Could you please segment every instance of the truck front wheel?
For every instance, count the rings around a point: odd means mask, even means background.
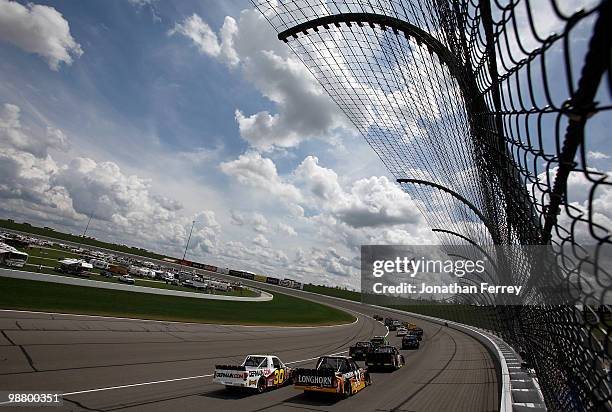
[[[344,387],[343,396],[345,398],[347,398],[351,396],[351,385],[348,381],[344,383]]]

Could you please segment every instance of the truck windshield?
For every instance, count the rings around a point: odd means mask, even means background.
[[[346,359],[340,358],[322,358],[317,365],[317,369],[332,369],[336,371],[343,372],[349,370],[348,364]]]
[[[247,357],[244,363],[244,366],[253,367],[267,366],[266,363],[266,358],[264,357],[250,356],[248,357]]]

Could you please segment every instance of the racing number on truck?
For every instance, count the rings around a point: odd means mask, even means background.
[[[276,369],[274,373],[275,375],[274,379],[274,383],[275,385],[279,385],[283,383],[285,377],[284,374],[284,369]]]

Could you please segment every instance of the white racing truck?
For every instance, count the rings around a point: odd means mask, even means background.
[[[260,393],[270,388],[276,388],[291,383],[293,370],[285,365],[278,357],[270,355],[248,355],[240,366],[230,365],[216,365],[213,382],[224,385],[228,389],[241,388],[255,390]]]

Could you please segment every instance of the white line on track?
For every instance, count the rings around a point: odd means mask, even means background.
[[[105,391],[114,390],[135,387],[166,383],[189,380],[198,379],[209,377],[213,377],[213,374],[207,374],[205,375],[198,375],[194,376],[170,379],[147,382],[132,384],[123,385],[101,388],[85,390],[63,393],[62,396],[68,396]],[[306,359],[287,362],[284,364],[290,364],[301,363],[317,359],[320,357],[319,356]],[[343,351],[334,353],[328,356],[333,356],[348,352],[348,349]]]
[[[72,392],[63,393],[62,396],[66,396],[97,392],[113,390],[134,387],[165,383],[196,379],[208,377],[212,377],[214,374],[208,374],[206,375],[199,375],[187,377],[178,378],[163,380],[140,383],[116,386],[101,388],[78,391]]]
[[[338,324],[334,325],[308,326],[287,326],[265,325],[251,325],[229,324],[206,323],[184,322],[146,319],[122,317],[111,317],[96,315],[92,315],[76,314],[56,312],[33,311],[0,309],[0,312],[27,313],[36,314],[59,315],[63,316],[78,317],[95,318],[124,321],[132,321],[156,323],[193,325],[204,325],[228,327],[261,328],[274,328],[297,329],[310,329],[325,328],[349,326],[356,324],[359,320],[358,317],[351,323]],[[63,319],[67,321],[71,319]],[[42,317],[41,320],[45,320]],[[360,312],[352,311],[358,313]]]
[[[207,374],[205,375],[200,375],[185,377],[162,380],[130,384],[107,387],[62,393],[62,397],[91,393],[114,390],[158,384],[167,383],[212,377],[214,374]],[[320,357],[316,357],[304,359],[284,363],[288,365],[290,364],[301,363],[317,359]],[[348,352],[348,350],[341,351],[328,355],[333,356]],[[0,402],[0,405],[4,405],[12,402]]]

